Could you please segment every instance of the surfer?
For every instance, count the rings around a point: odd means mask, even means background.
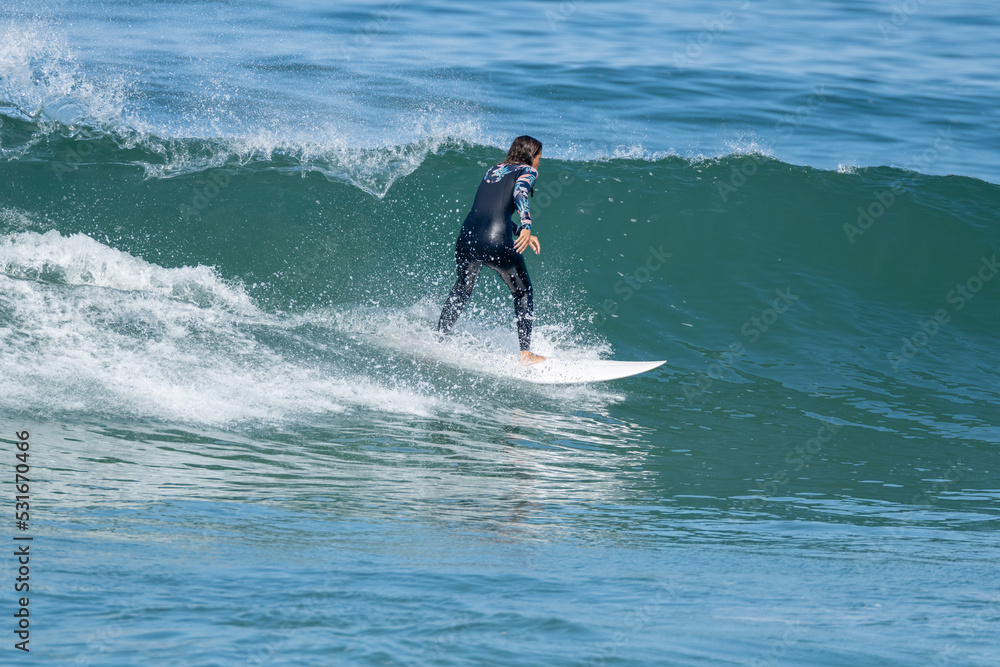
[[[522,253],[528,246],[540,253],[539,239],[531,233],[531,222],[528,199],[538,174],[542,145],[537,139],[524,135],[514,139],[503,162],[490,167],[479,186],[473,205],[460,230],[455,250],[458,278],[444,305],[437,328],[442,335],[449,333],[472,294],[481,267],[485,265],[497,272],[507,285],[513,295],[522,364],[541,363],[545,358],[530,351],[533,314],[532,288]],[[517,223],[511,217],[515,211],[519,214]]]

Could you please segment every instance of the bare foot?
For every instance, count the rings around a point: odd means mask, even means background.
[[[526,351],[521,351],[521,363],[524,365],[530,365],[544,361],[546,358],[542,356],[535,354],[530,351],[524,350]]]

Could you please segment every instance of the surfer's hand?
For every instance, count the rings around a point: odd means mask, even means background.
[[[537,236],[531,235],[529,241],[529,246],[534,250],[536,254],[540,254],[540,246],[539,241]]]
[[[518,253],[522,253],[529,244],[531,236],[530,230],[526,229],[523,229],[515,241],[514,248]]]

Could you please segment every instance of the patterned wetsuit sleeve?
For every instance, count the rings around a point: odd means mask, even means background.
[[[526,166],[516,180],[513,195],[519,216],[520,222],[516,231],[518,234],[522,230],[526,229],[531,230],[531,223],[529,203],[528,198],[538,173],[533,167]]]

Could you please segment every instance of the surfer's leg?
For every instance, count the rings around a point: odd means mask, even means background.
[[[530,350],[533,316],[533,293],[523,256],[510,249],[501,262],[487,264],[498,272],[510,290],[514,299],[515,311],[519,343],[522,353]]]
[[[442,309],[437,329],[443,334],[447,334],[455,323],[472,294],[482,263],[471,258],[458,251],[456,255],[458,278]]]

